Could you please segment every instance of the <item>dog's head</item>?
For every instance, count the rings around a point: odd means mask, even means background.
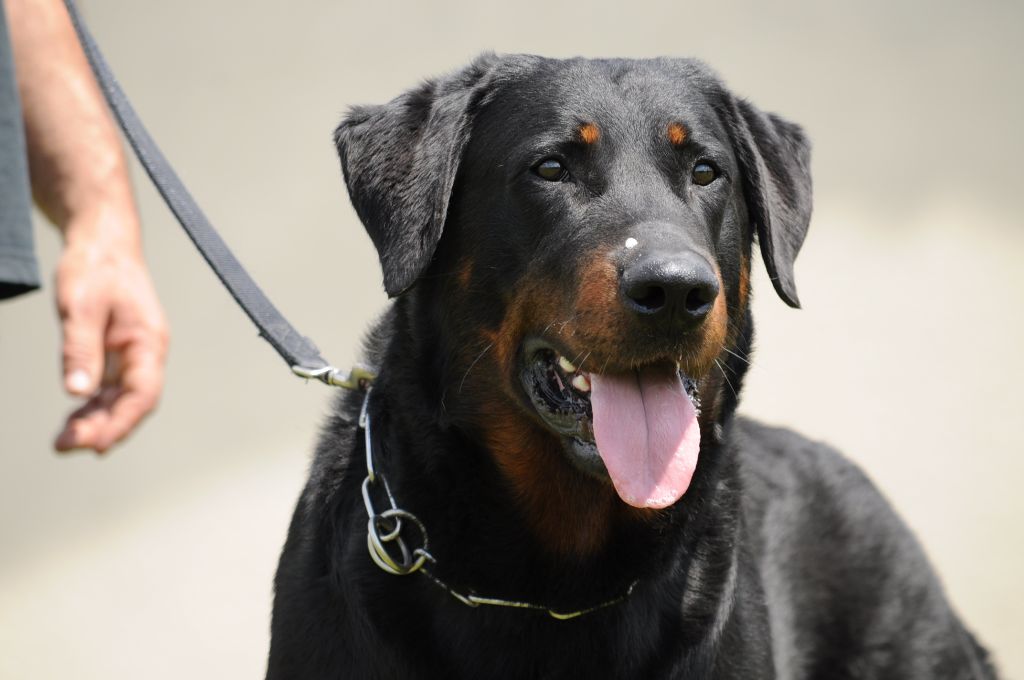
[[[337,130],[336,139],[352,201],[378,250],[387,292],[415,306],[415,322],[432,326],[424,335],[439,339],[433,350],[444,417],[484,444],[542,527],[553,505],[574,494],[588,504],[613,502],[654,509],[675,505],[691,485],[702,446],[715,437],[744,361],[751,248],[755,238],[777,293],[791,306],[799,305],[792,268],[810,219],[809,145],[799,128],[732,96],[704,65],[690,60],[553,60],[520,56],[486,56],[449,77],[427,83],[385,105],[355,109]]]

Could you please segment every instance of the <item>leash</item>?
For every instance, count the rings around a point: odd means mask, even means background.
[[[367,543],[369,554],[375,564],[390,575],[406,575],[419,572],[460,602],[472,607],[486,605],[543,611],[558,620],[573,619],[617,604],[629,597],[637,584],[633,581],[623,595],[582,610],[561,612],[542,605],[460,592],[435,576],[425,564],[436,564],[436,559],[429,553],[426,527],[414,514],[399,508],[383,473],[375,470],[368,407],[375,372],[364,366],[356,365],[346,375],[326,361],[314,343],[296,330],[266,296],[237,259],[212,225],[145,128],[87,28],[73,0],[63,0],[91,68],[110,107],[137,157],[166,203],[197,249],[237,303],[258,328],[260,334],[287,363],[294,374],[305,379],[316,379],[328,385],[365,392],[358,425],[364,432],[367,469],[367,475],[362,484],[362,497],[369,517]],[[372,501],[372,487],[380,484],[391,506],[378,514]],[[422,546],[411,550],[401,534],[406,525],[416,526]],[[389,551],[389,545],[401,554],[396,558]]]
[[[349,389],[366,390],[375,376],[368,367],[356,365],[346,375],[324,359],[316,345],[293,327],[257,285],[217,232],[147,131],[111,70],[88,29],[73,0],[63,0],[86,57],[108,103],[137,157],[166,203],[195,246],[237,303],[257,327],[261,337],[267,341],[288,365],[294,374],[305,379],[316,379],[328,385]]]

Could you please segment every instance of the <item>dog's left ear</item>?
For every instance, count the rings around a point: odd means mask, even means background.
[[[729,125],[745,182],[746,201],[751,218],[754,222],[763,260],[778,295],[792,307],[800,307],[795,284],[793,266],[808,229],[812,208],[812,183],[810,173],[810,143],[800,127],[771,114],[765,114],[747,102],[729,96]]]
[[[484,55],[462,70],[442,79],[427,82],[384,105],[353,108],[336,130],[335,139],[351,200],[378,252],[386,291],[391,298],[410,288],[430,262],[440,239],[457,170],[470,133],[473,117],[489,88],[489,75],[497,58],[492,55]]]

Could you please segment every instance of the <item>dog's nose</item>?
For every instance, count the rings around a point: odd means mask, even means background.
[[[703,256],[693,251],[686,251],[681,253],[654,254],[639,259],[624,269],[620,281],[620,288],[626,306],[641,315],[667,320],[685,327],[696,325],[709,313],[719,292],[718,280],[712,267]]]

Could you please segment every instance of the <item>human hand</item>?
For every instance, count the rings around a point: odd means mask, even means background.
[[[57,449],[91,448],[101,453],[130,433],[158,401],[162,388],[167,341],[167,326],[141,253],[139,227],[127,166],[116,128],[80,47],[66,9],[59,0],[1,0],[6,7],[23,115],[33,194],[38,206],[64,234],[65,246],[58,267],[56,287],[57,305],[63,327],[64,385],[70,394],[86,398],[85,404],[71,414],[53,446]]]
[[[168,338],[167,325],[139,247],[129,239],[97,236],[98,233],[137,234],[136,224],[126,229],[118,223],[135,219],[108,214],[90,218],[94,224],[72,225],[65,231],[68,238],[58,265],[56,285],[57,308],[62,322],[64,386],[70,394],[88,398],[85,404],[70,414],[54,445],[57,450],[90,449],[102,453],[129,434],[156,405],[162,390]]]

